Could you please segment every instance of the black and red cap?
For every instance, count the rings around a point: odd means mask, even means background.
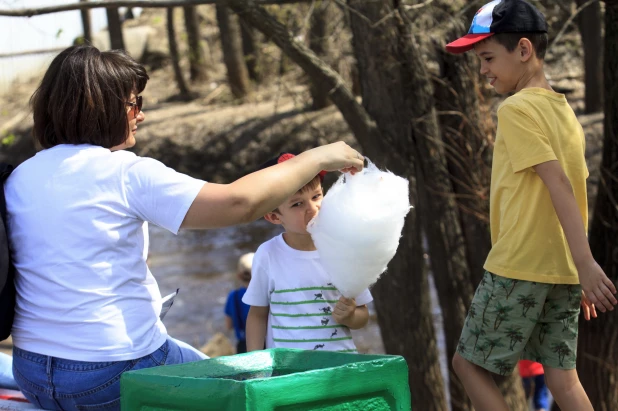
[[[524,33],[547,32],[548,26],[543,14],[533,6],[524,0],[494,0],[480,8],[473,19],[469,32],[464,36],[446,45],[446,50],[451,53],[457,54],[465,52],[473,49],[475,44],[495,34],[502,33]]]

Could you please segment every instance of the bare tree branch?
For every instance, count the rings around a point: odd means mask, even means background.
[[[351,130],[363,147],[374,147],[377,153],[381,148],[381,140],[378,136],[379,132],[373,120],[361,104],[357,102],[339,74],[323,61],[303,43],[297,40],[284,25],[280,23],[266,11],[259,6],[260,2],[256,0],[227,0],[226,4],[233,10],[246,22],[261,32],[274,43],[311,78],[312,82],[327,92],[331,100],[339,109]]]
[[[0,9],[0,16],[21,17],[31,17],[37,15],[41,15],[66,11],[113,7],[131,7],[154,8],[183,7],[195,5],[212,4],[227,4],[229,0],[109,0],[96,0],[85,2],[68,4],[35,8],[13,9],[14,10]],[[278,5],[303,3],[311,0],[256,0],[256,3],[262,5]]]
[[[551,53],[555,45],[562,37],[564,33],[573,20],[586,8],[592,4],[600,0],[590,0],[579,7],[567,20],[552,42],[547,49],[548,53]]]
[[[413,5],[404,5],[404,9],[407,10],[413,10],[422,8],[427,6],[431,4],[434,0],[427,0],[422,3],[417,4]]]

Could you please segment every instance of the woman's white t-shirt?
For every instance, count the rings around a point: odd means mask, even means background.
[[[17,301],[12,334],[15,347],[45,355],[83,361],[115,361],[135,359],[152,353],[165,342],[168,333],[159,318],[161,298],[157,283],[146,264],[148,249],[148,221],[176,234],[191,204],[205,182],[179,173],[152,159],[139,157],[128,151],[114,151],[91,145],[59,145],[40,152],[15,169],[5,184],[10,247],[16,270]]]

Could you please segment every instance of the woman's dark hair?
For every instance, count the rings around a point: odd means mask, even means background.
[[[34,120],[33,135],[45,149],[60,144],[90,144],[110,148],[123,143],[126,139],[129,131],[126,107],[132,92],[138,94],[143,91],[149,78],[144,67],[123,51],[117,50],[102,52],[93,46],[82,45],[71,47],[63,51],[53,60],[43,78],[40,85],[30,99]]]

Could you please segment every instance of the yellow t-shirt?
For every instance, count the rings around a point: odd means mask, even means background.
[[[484,266],[486,270],[504,277],[535,282],[558,284],[579,284],[578,274],[572,259],[568,244],[550,197],[548,189],[532,167],[551,160],[558,160],[572,186],[582,219],[587,230],[587,209],[586,180],[588,173],[585,161],[585,139],[583,130],[564,95],[540,88],[526,88],[505,100],[498,109],[498,125],[493,157],[490,199],[490,219],[492,247]]]

